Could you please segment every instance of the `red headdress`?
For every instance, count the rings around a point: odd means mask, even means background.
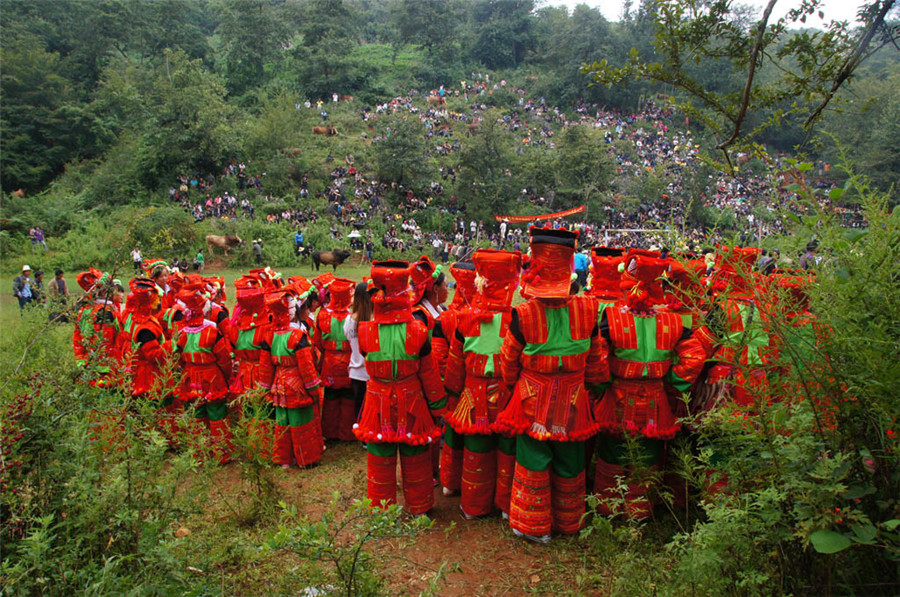
[[[373,305],[373,319],[378,323],[395,323],[406,322],[412,319],[412,300],[413,296],[409,286],[409,263],[404,261],[377,261],[372,264],[371,277],[371,285],[375,292],[372,297]]]
[[[466,305],[471,304],[476,292],[475,285],[476,274],[474,264],[469,261],[453,263],[449,268],[449,270],[456,283],[455,291],[453,299],[448,307],[450,309],[458,309]]]
[[[204,319],[210,302],[205,283],[186,283],[176,295],[176,299],[185,305],[185,318],[187,324],[197,323]]]
[[[265,304],[272,316],[272,321],[276,328],[283,328],[289,325],[294,316],[294,312],[296,307],[296,290],[291,284],[280,288],[274,288],[266,292],[265,297]]]
[[[93,290],[97,285],[112,282],[109,274],[100,271],[90,266],[89,270],[78,274],[76,277],[77,284],[86,292]]]
[[[702,308],[706,291],[703,280],[707,267],[704,260],[692,258],[688,256],[678,256],[678,260],[670,260],[668,269],[666,273],[666,282],[665,287],[666,301],[670,309],[678,311],[684,307],[693,310],[698,310]]]
[[[620,286],[620,275],[619,267],[624,261],[625,250],[621,248],[593,247],[591,251],[591,267],[588,279],[588,294],[602,300],[621,300],[623,296]]]
[[[413,289],[413,304],[417,303],[422,300],[423,296],[433,287],[436,281],[443,272],[443,267],[439,265],[435,265],[427,256],[423,255],[415,262],[410,265],[410,271],[409,276]]]
[[[127,307],[135,313],[147,316],[151,315],[157,310],[160,298],[158,293],[158,289],[153,281],[147,278],[135,278],[129,281],[129,285],[131,292],[128,296],[127,301]]]
[[[730,248],[719,244],[712,277],[712,289],[714,293],[725,293],[737,297],[746,297],[752,295],[753,279],[753,268],[761,253],[760,249],[753,247],[736,247]]]
[[[227,300],[225,288],[225,281],[224,277],[208,277],[204,278],[210,293],[213,298],[218,298],[223,305]]]
[[[171,272],[168,280],[168,284],[174,293],[176,293],[187,283],[187,279],[185,275],[181,273],[176,270]]]
[[[235,281],[237,305],[232,321],[239,330],[246,330],[261,324],[266,320],[262,315],[265,311],[265,293],[262,280],[255,276],[245,275]]]
[[[515,292],[518,287],[522,264],[522,256],[520,252],[488,249],[478,249],[473,256],[473,260],[477,274],[475,283],[477,292],[474,302],[476,308],[491,312],[502,311],[510,308]]]
[[[660,252],[638,249],[628,249],[624,259],[624,269],[621,276],[620,287],[624,291],[626,303],[630,309],[638,311],[650,311],[656,306],[664,303],[665,299],[660,278],[668,267],[668,261],[660,258]]]
[[[804,271],[792,272],[776,273],[771,276],[779,293],[778,301],[782,303],[787,314],[792,315],[797,315],[808,311],[810,305],[809,288],[815,282],[815,278]]]
[[[328,303],[328,309],[335,313],[348,313],[352,301],[356,283],[351,280],[344,278],[335,278],[329,286],[328,291],[330,295],[330,299]]]
[[[527,298],[565,298],[569,297],[574,265],[573,259],[579,232],[546,228],[530,227],[529,232],[531,237],[530,244],[530,258],[522,276],[522,294]]]
[[[266,291],[272,290],[284,286],[284,282],[280,273],[275,271],[268,267],[262,269],[259,268],[250,270],[249,275],[259,278],[261,280]]]

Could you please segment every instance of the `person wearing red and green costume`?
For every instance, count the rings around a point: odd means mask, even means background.
[[[166,342],[162,325],[156,315],[160,299],[154,283],[146,278],[137,278],[130,281],[130,294],[128,300],[132,315],[130,331],[128,337],[128,359],[125,364],[131,375],[131,394],[136,399],[153,401],[158,407],[159,421],[162,433],[172,442],[176,434],[176,419],[180,409],[172,392],[172,379],[165,366],[170,354],[170,343]]]
[[[441,318],[447,310],[445,303],[449,295],[448,281],[442,265],[436,265],[426,255],[422,255],[418,260],[410,264],[410,279],[413,295],[413,317],[426,325],[429,330],[429,339],[433,353],[433,359],[440,374],[440,363],[446,361],[449,350],[449,342],[443,331]],[[441,441],[431,443],[430,449],[433,475],[435,486],[440,482]],[[452,495],[453,491],[445,487],[445,495]],[[443,412],[446,408],[446,403],[439,406]],[[443,423],[439,418],[437,425],[443,428]]]
[[[719,246],[713,271],[710,280],[713,297],[706,323],[717,339],[717,347],[712,359],[715,363],[710,370],[704,387],[698,389],[699,399],[698,408],[702,413],[726,401],[755,412],[758,402],[768,400],[767,369],[774,360],[773,346],[763,323],[753,268],[761,253],[760,249],[751,247],[733,247]]]
[[[172,306],[174,303],[176,291],[168,283],[172,270],[169,269],[165,260],[157,258],[146,260],[143,264],[143,268],[147,278],[151,279],[154,283],[160,296],[160,311],[164,311]]]
[[[537,542],[549,542],[551,529],[566,534],[574,534],[580,529],[585,507],[585,441],[598,431],[591,410],[591,395],[586,385],[594,386],[606,380],[597,323],[597,301],[593,297],[570,295],[574,254],[579,232],[531,227],[530,259],[524,271],[522,293],[529,301],[513,309],[510,324],[501,349],[501,369],[504,382],[513,391],[508,406],[498,416],[494,426],[497,431],[516,435],[516,461],[509,515],[511,528],[515,534]]]
[[[291,279],[291,283],[266,293],[266,304],[271,316],[271,323],[262,343],[260,357],[263,368],[263,387],[267,387],[275,412],[273,462],[287,468],[294,464],[301,467],[311,466],[320,460],[324,447],[319,420],[316,416],[317,406],[322,401],[322,386],[315,365],[312,343],[305,327],[293,325],[294,318],[302,303],[308,301],[315,290],[307,280],[298,276]]]
[[[179,333],[185,322],[184,313],[185,315],[185,304],[178,300],[173,298],[169,307],[158,310],[158,318],[163,327],[164,333],[168,342],[174,350]],[[186,282],[186,277],[179,272],[173,271],[168,277],[168,282],[173,292],[175,297]],[[160,295],[161,299],[161,303],[165,295]]]
[[[441,434],[433,419],[441,414],[445,399],[437,366],[433,359],[427,326],[413,317],[409,284],[410,266],[406,261],[383,261],[373,263],[371,274],[374,312],[373,320],[359,323],[358,333],[360,350],[365,356],[369,377],[363,409],[354,430],[356,437],[367,444],[367,496],[374,506],[396,503],[397,482],[396,475],[398,450],[400,455],[406,509],[413,514],[425,514],[434,504],[433,477],[429,447]]]
[[[232,363],[229,343],[219,330],[215,323],[207,319],[211,309],[211,303],[204,283],[185,284],[175,298],[184,305],[184,324],[175,342],[182,369],[182,377],[178,398],[186,405],[192,405],[194,419],[193,434],[208,432],[213,444],[213,453],[219,464],[231,460],[231,434],[228,423],[228,385],[232,371]]]
[[[115,384],[115,366],[122,361],[122,345],[119,339],[121,329],[115,297],[114,284],[111,275],[89,267],[89,270],[78,275],[76,281],[85,292],[82,302],[82,306],[75,321],[73,336],[73,348],[75,355],[76,365],[83,368],[90,366],[90,385],[97,387],[108,387]]]
[[[322,412],[322,432],[325,439],[338,439],[344,441],[355,441],[352,426],[356,419],[355,404],[349,376],[350,344],[344,333],[344,323],[350,314],[349,310],[356,284],[352,281],[342,278],[334,278],[327,287],[328,300],[318,312],[314,330],[313,342],[318,351],[318,369],[325,388]]]
[[[275,412],[268,395],[259,401],[246,395],[262,387],[262,348],[268,328],[269,318],[265,303],[265,294],[264,283],[258,276],[246,274],[234,282],[236,292],[237,306],[227,328],[235,360],[237,364],[236,374],[232,377],[229,389],[231,395],[236,398],[240,406],[240,411],[245,418],[252,437],[253,450],[263,459],[270,460],[272,456],[272,446],[274,431]]]
[[[691,337],[691,329],[683,325],[680,315],[667,311],[661,280],[669,265],[657,252],[630,248],[625,255],[621,284],[626,300],[606,309],[600,321],[601,334],[604,339],[604,358],[608,359],[611,381],[595,409],[595,417],[603,433],[598,437],[594,492],[606,498],[614,496],[617,480],[630,464],[626,435],[637,438],[640,449],[640,463],[653,469],[661,464],[665,441],[674,438],[681,426],[672,411],[667,390],[667,383],[682,392],[688,391],[703,367],[705,353],[699,341]],[[650,485],[645,480],[631,479],[625,499],[628,512],[635,519],[645,518],[651,514]],[[600,513],[610,514],[608,502],[601,502]]]
[[[509,392],[501,377],[500,350],[512,318],[511,302],[517,289],[522,260],[520,252],[479,249],[474,253],[473,260],[477,276],[474,281],[477,289],[473,307],[462,311],[451,344],[445,379],[448,395],[456,397],[446,419],[448,425],[463,441],[463,464],[461,474],[461,510],[467,519],[490,515],[495,503],[501,511],[508,514],[515,460],[515,438],[493,434],[492,425],[509,400]]]
[[[452,344],[452,340],[456,332],[461,315],[469,310],[475,294],[475,267],[471,261],[453,263],[449,269],[456,283],[454,297],[450,304],[440,316],[441,338],[432,338],[433,346],[437,348],[436,357],[445,350],[443,343],[446,341]],[[440,457],[440,479],[444,495],[449,496],[458,493],[461,488],[464,453],[464,439],[449,425],[445,425]],[[447,412],[452,412],[456,407],[458,396],[448,391]],[[449,358],[438,358],[438,366],[442,379],[446,379],[445,372]],[[449,354],[449,344],[446,349]]]

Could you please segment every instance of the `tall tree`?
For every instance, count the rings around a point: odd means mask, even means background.
[[[276,0],[216,0],[215,6],[221,19],[216,31],[221,41],[221,48],[229,90],[237,96],[263,84],[266,79],[266,63],[278,56],[283,46],[289,38],[289,30],[280,10],[283,3]]]

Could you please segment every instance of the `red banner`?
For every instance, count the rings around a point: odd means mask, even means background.
[[[555,219],[586,212],[586,206],[582,204],[582,206],[558,212],[547,214],[527,216],[507,216],[495,215],[494,217],[496,221],[506,221],[512,223],[521,223],[535,221]]]

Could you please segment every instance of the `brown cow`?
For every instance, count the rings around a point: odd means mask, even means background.
[[[281,153],[289,157],[295,157],[293,158],[299,157],[302,153],[302,148],[286,148],[281,150]]]
[[[12,195],[18,198],[24,198],[25,196],[25,192],[23,188],[19,188],[12,193]]]
[[[472,123],[467,125],[467,129],[468,135],[472,136],[478,132],[480,127],[480,123]]]
[[[338,134],[336,127],[332,126],[312,126],[312,132],[314,135],[333,136]]]
[[[538,81],[538,77],[535,75],[530,75],[526,76],[526,81],[533,82],[534,82]]]
[[[339,95],[339,101],[344,102],[348,102],[353,101],[353,96],[351,95]]]
[[[429,95],[425,98],[428,104],[434,106],[446,106],[447,104],[446,99],[439,95]]]
[[[227,234],[225,235],[218,235],[210,234],[205,237],[210,254],[211,256],[213,253],[213,248],[224,249],[224,255],[227,256],[229,250],[244,244],[244,241],[236,235]]]
[[[332,251],[316,251],[312,253],[312,267],[313,265],[318,272],[321,265],[330,265],[333,267],[333,271],[353,254],[347,250],[334,250]]]

